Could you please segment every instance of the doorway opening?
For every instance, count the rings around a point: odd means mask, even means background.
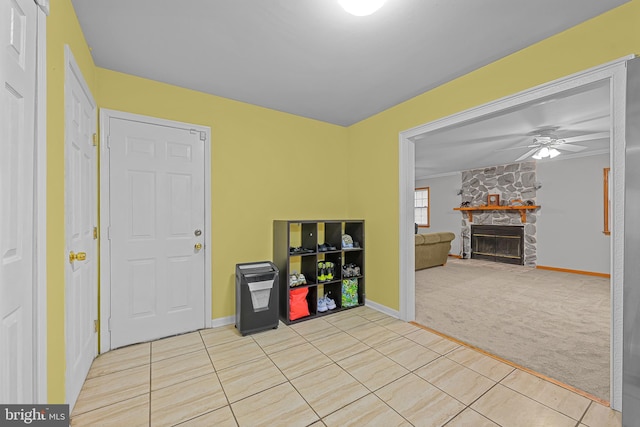
[[[414,222],[412,205],[415,177],[416,143],[421,140],[428,142],[429,136],[441,130],[484,118],[543,99],[555,94],[576,90],[587,85],[602,82],[610,88],[611,94],[609,107],[611,120],[610,159],[614,179],[612,200],[622,201],[624,197],[624,177],[625,147],[624,130],[625,123],[626,73],[625,62],[633,58],[629,56],[613,62],[561,79],[528,90],[400,133],[399,139],[400,247],[400,314],[403,320],[415,320],[415,287],[413,231]],[[614,205],[612,220],[613,228],[611,246],[611,323],[612,327],[611,342],[611,385],[610,402],[613,409],[620,410],[622,394],[622,281],[624,250],[623,240],[624,232],[624,211]]]

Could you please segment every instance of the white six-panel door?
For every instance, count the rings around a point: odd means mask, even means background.
[[[0,0],[0,238],[0,403],[30,403],[35,400],[33,383],[34,353],[33,292],[34,284],[33,265],[34,249],[33,244],[34,216],[33,207],[35,86],[36,82],[36,44],[37,8],[33,0]]]
[[[111,288],[110,327],[112,348],[195,330],[205,326],[205,272],[204,139],[199,132],[178,128],[111,117],[108,123],[109,183],[110,201],[109,223]]]
[[[97,319],[97,270],[98,262],[97,237],[94,233],[94,229],[97,225],[97,149],[94,145],[93,138],[97,124],[97,109],[90,92],[68,46],[65,52],[66,69],[65,74],[65,222],[66,250],[63,261],[66,265],[65,286],[66,397],[69,404],[73,407],[93,360],[97,353],[97,334],[94,323]]]

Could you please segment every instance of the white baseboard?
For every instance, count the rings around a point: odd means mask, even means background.
[[[370,300],[366,300],[365,305],[370,308],[374,309],[395,318],[400,318],[399,311],[390,308],[383,305]],[[230,316],[213,319],[210,322],[209,328],[213,328],[218,327],[234,324],[236,319],[234,315]]]
[[[386,314],[392,317],[396,318],[400,318],[400,314],[399,311],[395,310],[383,305],[367,299],[366,301],[365,299],[365,304],[366,306]]]
[[[234,324],[236,319],[235,320],[235,315],[231,315],[233,316],[221,317],[223,318],[212,319],[210,322],[209,328],[213,328],[218,327]]]

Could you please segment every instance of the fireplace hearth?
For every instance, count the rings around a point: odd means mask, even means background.
[[[511,225],[471,225],[471,258],[520,265],[524,265],[524,227]]]

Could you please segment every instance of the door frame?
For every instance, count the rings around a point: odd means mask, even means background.
[[[558,79],[494,101],[403,131],[399,133],[399,291],[400,317],[407,321],[415,321],[415,269],[413,204],[415,181],[415,138],[424,136],[431,132],[502,111],[557,93],[576,88],[599,81],[609,80],[611,92],[610,104],[611,120],[610,161],[612,169],[612,225],[610,259],[611,283],[610,400],[611,408],[620,411],[622,404],[622,364],[623,346],[622,337],[623,311],[624,235],[624,218],[625,162],[626,62],[636,56],[630,55],[593,68]]]
[[[35,173],[34,180],[35,188],[34,211],[35,228],[34,233],[34,302],[34,324],[36,336],[34,336],[34,372],[35,398],[37,403],[44,404],[48,402],[47,361],[47,261],[46,241],[47,229],[47,125],[46,121],[47,109],[47,77],[46,54],[47,48],[46,23],[49,12],[49,0],[36,0],[37,7],[36,68],[35,155]]]
[[[111,339],[109,327],[111,293],[110,254],[110,241],[108,237],[110,218],[110,165],[108,152],[109,122],[111,118],[121,119],[156,125],[190,130],[198,132],[204,132],[206,136],[204,147],[204,187],[205,225],[204,242],[205,248],[204,297],[204,327],[209,328],[212,323],[212,263],[211,214],[212,207],[211,182],[211,127],[199,125],[108,109],[100,109],[100,125],[99,166],[100,170],[99,193],[100,206],[99,211],[100,258],[99,289],[99,352],[103,353],[111,350]]]

